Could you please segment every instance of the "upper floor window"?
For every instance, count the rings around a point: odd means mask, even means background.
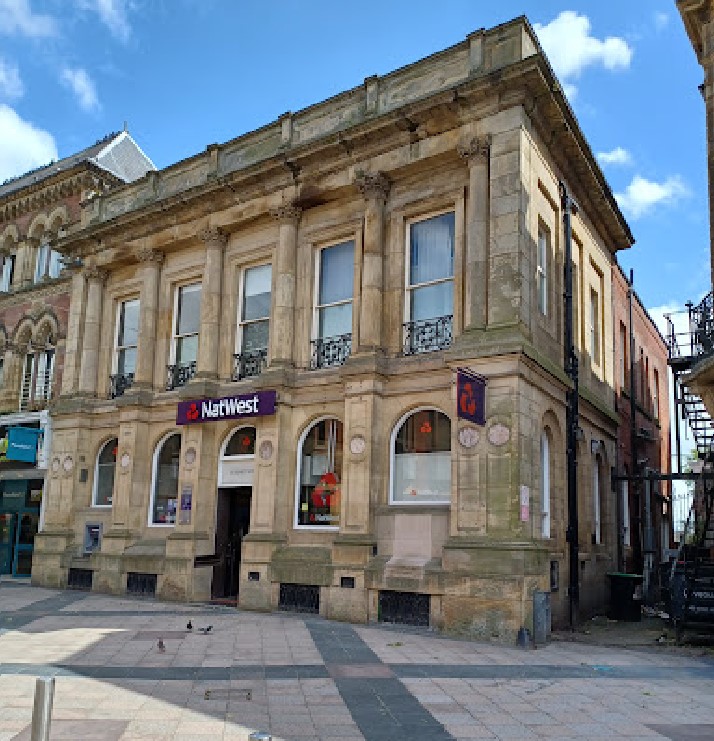
[[[602,540],[601,523],[601,495],[600,470],[601,460],[598,454],[592,458],[592,486],[593,508],[593,536],[592,540],[593,544],[601,544]]]
[[[631,546],[630,518],[629,493],[629,482],[625,479],[622,483],[622,540],[624,546]]]
[[[36,283],[46,277],[55,278],[59,276],[62,266],[61,259],[61,254],[51,248],[47,241],[42,241],[37,250],[37,254],[34,279]]]
[[[159,442],[154,452],[149,525],[173,525],[176,521],[178,494],[178,483],[181,442],[181,435],[177,433],[172,433]]]
[[[133,299],[119,303],[117,310],[116,335],[113,363],[113,373],[111,379],[112,385],[111,394],[112,398],[122,395],[126,389],[132,385],[134,378],[138,340],[139,322],[139,299]]]
[[[106,442],[102,447],[97,458],[95,472],[93,493],[92,500],[92,506],[111,506],[112,502],[118,444],[118,438],[113,438]]]
[[[340,506],[343,465],[343,425],[338,419],[328,418],[317,421],[303,434],[298,449],[296,526],[321,527],[338,527],[340,518]]]
[[[392,435],[392,466],[390,502],[400,504],[448,504],[451,500],[451,421],[446,415],[436,409],[421,409],[410,413],[398,423]]]
[[[51,398],[55,351],[52,347],[38,351],[27,353],[24,360],[20,400],[20,411],[25,411],[34,406],[43,405]]]
[[[168,369],[167,388],[171,389],[184,385],[195,375],[198,350],[200,320],[201,284],[197,283],[178,287],[175,292],[173,333],[172,338],[170,364]]]
[[[313,324],[313,335],[311,364],[313,368],[336,366],[343,363],[351,353],[353,292],[354,274],[354,241],[348,241],[319,250],[316,257],[316,291]]]
[[[538,306],[541,314],[545,316],[548,314],[548,273],[547,269],[548,259],[548,255],[550,251],[550,233],[543,225],[539,225],[538,234],[537,257],[536,277]]]
[[[655,369],[653,375],[653,415],[655,419],[660,419],[660,399],[659,378],[659,374],[657,369]]]
[[[408,224],[405,299],[405,327],[404,354],[410,354],[434,351],[451,345],[452,335],[454,288],[454,250],[455,216],[453,211],[423,220]]]
[[[550,442],[547,431],[543,430],[541,437],[541,445],[540,449],[541,465],[542,517],[542,537],[546,538],[550,538],[551,534],[551,480],[550,457]]]
[[[627,364],[628,351],[627,348],[628,344],[626,328],[624,323],[620,322],[619,329],[619,382],[621,389],[626,389],[628,371]]]
[[[271,285],[272,273],[271,264],[246,269],[243,274],[238,322],[237,343],[234,372],[233,376],[235,380],[246,377],[259,375],[266,362],[269,337],[269,322],[271,303]]]
[[[2,272],[0,276],[0,291],[7,292],[11,290],[14,273],[15,263],[16,258],[15,255],[5,255],[2,259]]]
[[[593,288],[591,288],[590,295],[590,352],[592,361],[594,365],[600,365],[601,354],[600,311],[600,298],[598,292]]]

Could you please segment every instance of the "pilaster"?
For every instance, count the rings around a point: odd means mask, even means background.
[[[200,232],[199,237],[205,244],[206,255],[201,294],[199,346],[196,378],[201,379],[216,379],[218,370],[219,339],[224,248],[227,242],[227,237],[220,229],[209,227]]]
[[[165,256],[162,252],[150,249],[141,249],[136,252],[136,258],[142,265],[143,281],[140,296],[140,305],[139,328],[136,365],[133,387],[137,389],[153,389],[154,381],[154,364],[159,286],[162,264]]]
[[[92,396],[96,394],[103,297],[103,287],[108,273],[94,266],[88,266],[83,271],[88,285],[85,317],[79,382],[79,393]]]

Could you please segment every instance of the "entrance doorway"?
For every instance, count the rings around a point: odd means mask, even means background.
[[[31,576],[32,557],[35,536],[38,530],[40,512],[39,501],[41,497],[41,482],[23,481],[3,481],[3,489],[0,493],[0,574],[10,574],[15,577],[27,577]],[[31,488],[37,483],[37,489]]]
[[[213,568],[212,599],[237,600],[239,583],[242,538],[249,533],[252,487],[218,488],[215,546],[217,561]]]

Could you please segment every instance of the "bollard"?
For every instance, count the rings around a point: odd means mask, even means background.
[[[272,735],[266,732],[257,731],[249,734],[249,741],[272,741]]]
[[[55,684],[55,677],[39,677],[36,681],[32,719],[30,741],[49,741],[50,737],[50,729],[52,708]]]

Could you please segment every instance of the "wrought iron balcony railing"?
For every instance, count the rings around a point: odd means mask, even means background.
[[[311,359],[311,368],[314,369],[338,366],[343,364],[351,354],[352,338],[351,333],[341,335],[313,340],[311,343],[312,352]]]
[[[134,380],[134,373],[126,373],[124,374],[120,374],[110,375],[110,392],[109,397],[112,399],[122,396],[128,388],[132,387]]]
[[[262,348],[253,350],[234,355],[234,364],[232,376],[232,380],[236,381],[245,378],[259,376],[264,369],[267,361],[267,348]]]
[[[665,339],[668,349],[670,361],[678,364],[714,354],[714,295],[710,292],[696,305],[688,302],[684,311],[666,314],[667,330]]]
[[[171,365],[167,365],[167,375],[166,390],[171,390],[183,386],[195,376],[197,364],[195,360],[190,362]]]
[[[404,336],[403,355],[409,355],[432,352],[449,347],[452,342],[453,316],[449,315],[430,319],[404,323]]]

